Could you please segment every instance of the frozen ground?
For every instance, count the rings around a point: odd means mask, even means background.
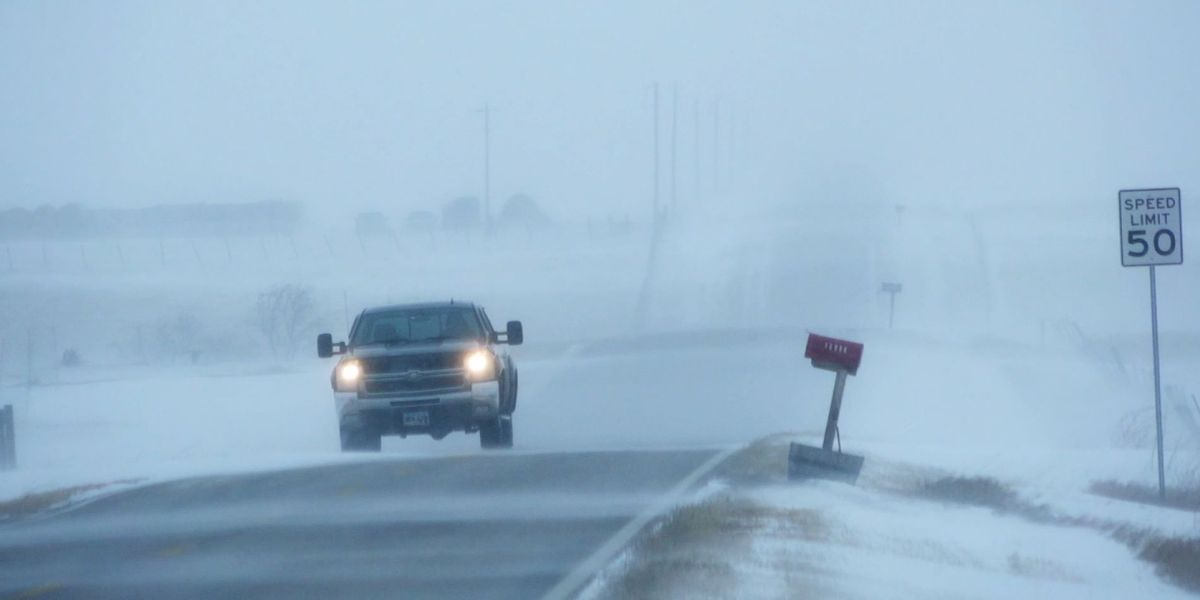
[[[876,489],[824,482],[761,488],[734,496],[723,508],[729,521],[718,524],[720,538],[691,535],[691,541],[656,555],[663,564],[638,566],[661,571],[653,576],[641,574],[637,583],[609,581],[588,591],[591,597],[636,595],[639,586],[646,597],[741,598],[1181,598],[1192,596],[1156,575],[1154,565],[1137,559],[1129,546],[1099,529],[1038,522],[989,508],[883,493]],[[1068,513],[1096,513],[1111,524],[1153,521],[1158,530],[1191,537],[1199,533],[1191,515],[1079,498],[1076,502],[1053,506]],[[689,556],[672,563],[671,553]],[[627,556],[626,562],[647,559]]]

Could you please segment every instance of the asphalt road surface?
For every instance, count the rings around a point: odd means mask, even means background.
[[[65,513],[0,525],[0,598],[538,598],[579,576],[602,547],[609,546],[675,488],[715,458],[716,450],[479,454],[434,459],[380,459],[260,474],[197,478],[153,485],[109,496]]]

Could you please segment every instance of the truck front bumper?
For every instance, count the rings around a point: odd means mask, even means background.
[[[453,431],[475,431],[480,422],[499,416],[499,385],[497,381],[473,383],[468,390],[426,395],[380,396],[363,397],[357,392],[335,392],[335,399],[340,425],[345,428],[368,430],[384,434],[412,435],[427,434],[439,438]]]

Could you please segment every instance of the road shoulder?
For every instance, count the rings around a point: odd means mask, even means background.
[[[827,481],[787,482],[785,437],[761,440],[728,459],[718,471],[722,483],[655,520],[585,590],[581,598],[600,600],[630,597],[749,598],[806,597],[1057,597],[1061,598],[1130,597],[1184,598],[1198,590],[1179,573],[1200,572],[1199,554],[1188,550],[1200,543],[1197,531],[1163,531],[1152,524],[1168,522],[1160,517],[1139,519],[1145,507],[1134,513],[1119,505],[1090,503],[1056,506],[1026,500],[1027,494],[987,477],[967,477],[876,460],[856,487]]]

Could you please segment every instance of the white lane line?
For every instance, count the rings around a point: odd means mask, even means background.
[[[676,505],[685,493],[701,478],[707,474],[741,447],[733,447],[719,452],[693,471],[657,501],[621,528],[593,553],[578,564],[571,571],[543,596],[541,600],[564,600],[581,590],[584,585],[613,559],[649,522],[663,514]]]

